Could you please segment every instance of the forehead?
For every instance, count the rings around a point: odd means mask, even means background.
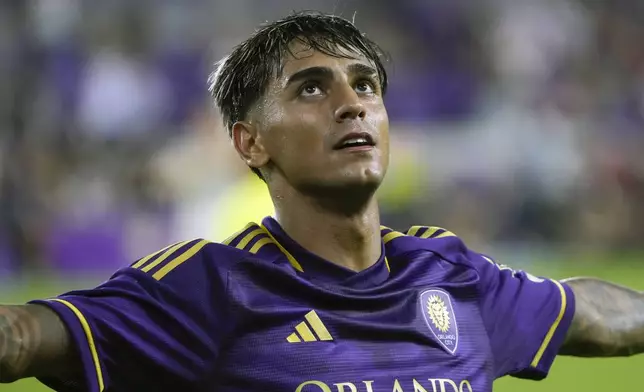
[[[337,55],[331,56],[313,49],[308,45],[299,41],[295,41],[289,46],[289,50],[284,57],[284,61],[276,78],[278,82],[287,80],[290,75],[307,68],[314,67],[327,67],[333,69],[344,70],[349,64],[362,63],[374,67],[373,63],[357,50],[348,50],[339,46],[334,51]]]

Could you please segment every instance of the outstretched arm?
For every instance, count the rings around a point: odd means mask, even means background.
[[[38,305],[21,305],[17,306],[0,306],[0,383],[9,383],[26,377],[45,376],[60,376],[78,371],[80,367],[80,361],[75,355],[68,332],[61,319],[51,310],[44,306]]]
[[[644,352],[644,293],[635,291],[618,285],[592,278],[572,278],[563,281],[574,291],[576,307],[574,317],[565,342],[559,352],[562,355],[566,355],[582,357],[605,357],[628,356]]]

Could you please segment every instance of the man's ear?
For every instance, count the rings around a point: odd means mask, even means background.
[[[259,137],[258,130],[253,124],[243,121],[239,121],[232,125],[232,138],[233,144],[239,155],[249,167],[258,169],[267,164],[270,158],[261,142],[261,138]]]

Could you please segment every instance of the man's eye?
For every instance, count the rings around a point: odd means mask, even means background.
[[[355,88],[356,92],[364,94],[371,94],[375,92],[375,90],[372,83],[368,81],[362,81],[357,83]]]
[[[309,84],[305,85],[301,88],[300,95],[305,96],[316,96],[321,94],[322,92],[321,88],[316,84]]]

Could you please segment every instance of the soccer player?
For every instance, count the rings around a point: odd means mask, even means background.
[[[388,121],[383,99],[388,84],[379,49],[349,22],[338,17],[307,13],[297,14],[264,26],[220,63],[211,80],[213,97],[221,110],[237,153],[267,183],[277,215],[249,225],[220,244],[199,239],[177,243],[134,262],[94,289],[77,291],[20,306],[0,306],[0,379],[5,382],[34,376],[58,391],[129,391],[472,392],[491,391],[494,379],[507,375],[533,379],[545,378],[557,354],[584,356],[623,356],[644,352],[644,295],[600,280],[580,278],[561,282],[540,278],[506,267],[470,249],[454,233],[435,227],[415,226],[403,233],[381,226],[375,194],[388,165]]]

